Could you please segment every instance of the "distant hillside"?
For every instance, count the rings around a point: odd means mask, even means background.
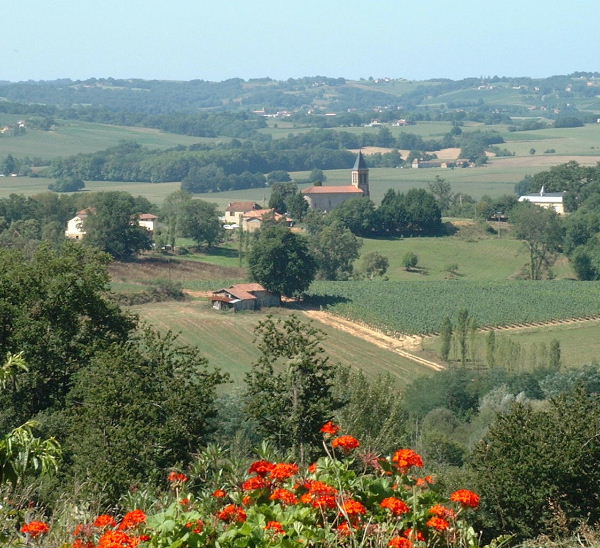
[[[65,79],[50,81],[0,82],[0,98],[6,101],[52,105],[64,108],[86,105],[120,111],[160,114],[208,109],[263,110],[274,113],[280,110],[299,111],[338,112],[378,108],[383,109],[419,109],[435,107],[446,109],[476,108],[486,105],[513,115],[535,111],[553,114],[555,109],[570,109],[599,112],[598,99],[600,82],[598,73],[574,73],[550,78],[504,77],[470,78],[456,81],[445,79],[418,81],[389,78],[381,78],[355,81],[319,76],[277,81],[269,78],[245,80],[237,78],[219,82],[199,80],[184,81],[96,78],[80,81]]]

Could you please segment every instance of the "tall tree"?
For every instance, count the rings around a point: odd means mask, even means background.
[[[347,228],[340,221],[334,221],[318,233],[310,237],[309,241],[310,249],[317,263],[317,277],[328,280],[346,280],[353,274],[353,262],[359,257],[359,252],[362,242]]]
[[[118,260],[130,260],[136,256],[139,251],[150,249],[152,241],[149,231],[137,224],[137,215],[141,212],[137,210],[135,199],[130,194],[123,192],[103,192],[96,195],[94,199],[95,212],[88,216],[84,224],[86,235],[84,240],[87,245],[94,246],[108,253]]]
[[[210,248],[217,243],[221,237],[222,231],[215,204],[201,200],[190,200],[183,205],[180,222],[180,228],[183,236],[192,238],[199,245],[205,245]]]
[[[553,210],[545,209],[529,203],[522,203],[511,212],[511,220],[514,224],[516,236],[526,242],[529,253],[529,264],[528,269],[529,279],[538,280],[542,278],[544,273],[554,264],[556,257],[562,243],[562,228],[559,217]]]
[[[258,237],[254,242],[248,257],[248,262],[251,278],[271,291],[277,292],[287,296],[291,296],[301,293],[307,289],[315,276],[317,266],[305,240],[302,236],[291,232],[287,227],[279,225],[267,225],[262,228]]]
[[[335,367],[331,365],[322,345],[324,334],[310,324],[302,322],[295,314],[285,319],[268,319],[259,323],[255,332],[258,342],[259,357],[246,377],[246,398],[248,414],[257,422],[261,434],[267,439],[272,440],[281,448],[291,450],[301,462],[306,462],[318,452],[321,439],[320,427],[333,417],[333,413],[341,405],[332,394],[335,371]]]

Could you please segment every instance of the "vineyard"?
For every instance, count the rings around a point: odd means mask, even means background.
[[[551,281],[522,281],[476,282],[452,280],[426,282],[363,281],[341,282],[316,282],[312,285],[308,301],[311,305],[320,306],[350,320],[366,323],[390,333],[429,333],[438,332],[445,317],[455,318],[460,309],[467,309],[476,319],[479,326],[499,326],[597,315],[599,311],[599,288],[597,282]]]

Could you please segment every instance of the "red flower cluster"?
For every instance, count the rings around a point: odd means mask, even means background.
[[[325,433],[323,434],[335,435],[339,432],[340,428],[340,427],[333,423],[332,421],[329,421],[323,425],[320,430],[320,432]]]
[[[270,496],[270,500],[279,501],[287,505],[292,505],[297,504],[298,500],[295,494],[288,490],[283,488],[276,488]]]
[[[334,439],[332,443],[332,447],[337,448],[339,447],[345,451],[350,451],[360,446],[360,442],[352,436],[348,435],[344,435]]]
[[[146,514],[142,510],[136,509],[126,514],[117,528],[121,531],[130,529],[146,521]]]
[[[94,527],[100,528],[109,527],[116,527],[116,521],[114,517],[110,515],[105,514],[103,515],[99,515],[94,522]]]
[[[386,508],[390,510],[394,516],[399,516],[403,514],[408,513],[410,510],[409,506],[403,501],[395,497],[388,497],[383,500],[380,504],[381,508]]]
[[[415,530],[414,532],[412,528],[407,528],[403,533],[403,534],[406,538],[425,542],[425,537],[422,532]]]
[[[285,534],[285,531],[282,526],[280,522],[276,521],[268,521],[264,529],[269,530],[277,534]]]
[[[104,533],[99,540],[97,547],[100,548],[136,548],[141,541],[142,541],[140,537],[133,537],[122,531],[112,531],[112,530]]]
[[[188,481],[190,479],[184,474],[173,471],[171,472],[170,472],[167,478],[169,482],[176,483],[183,483]]]
[[[40,521],[32,521],[25,524],[21,527],[21,532],[30,535],[33,539],[40,535],[48,533],[50,531],[50,527],[47,523]]]
[[[458,502],[464,506],[468,507],[475,508],[479,505],[480,497],[475,493],[467,489],[463,489],[453,492],[450,497],[450,500]]]
[[[436,504],[429,509],[429,513],[441,518],[446,519],[453,519],[456,517],[456,513],[451,509],[444,506],[440,504]]]
[[[420,487],[424,487],[430,484],[436,483],[435,482],[434,478],[431,474],[422,478],[417,478],[416,483],[416,485]]]
[[[264,460],[260,460],[255,462],[249,467],[248,472],[250,474],[255,474],[259,476],[264,477],[273,470],[275,465],[268,461]]]
[[[391,539],[387,545],[391,548],[412,548],[413,546],[412,542],[408,539],[404,537],[402,537],[396,536]]]
[[[444,519],[434,516],[427,521],[426,525],[435,529],[439,531],[443,531],[447,529],[449,526],[449,522]]]
[[[402,449],[395,452],[391,460],[404,472],[408,470],[408,468],[415,466],[418,467],[422,467],[423,463],[422,459],[420,455],[414,451],[410,449]]]
[[[212,494],[213,497],[218,498],[222,498],[226,497],[227,493],[224,490],[220,489],[216,489]]]
[[[263,488],[268,486],[267,482],[260,476],[254,476],[243,482],[242,486],[242,490],[246,491],[250,491]]]
[[[269,474],[269,477],[274,480],[282,481],[288,479],[292,477],[298,473],[299,469],[298,465],[293,463],[276,463],[273,467]]]
[[[191,522],[186,523],[186,528],[191,529],[193,533],[199,534],[203,532],[204,527],[204,523],[202,520],[198,519],[197,521]]]
[[[309,490],[300,497],[300,502],[311,505],[316,508],[324,509],[327,508],[331,509],[336,508],[337,504],[336,496],[338,492],[337,489],[323,482],[314,480],[308,480],[302,484],[302,488]]]
[[[352,499],[348,499],[342,506],[343,511],[349,516],[355,516],[362,515],[366,514],[366,510],[365,506],[361,503]]]
[[[218,514],[217,512],[217,518],[222,521],[229,522],[236,522],[240,523],[246,521],[247,517],[246,513],[243,508],[237,506],[233,504],[229,504],[222,509]]]

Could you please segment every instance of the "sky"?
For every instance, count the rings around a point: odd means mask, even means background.
[[[0,0],[0,80],[12,81],[102,77],[182,80],[199,79],[218,81],[236,77],[247,79],[268,76],[275,79],[320,75],[353,79],[385,76],[411,79],[480,77],[484,75],[541,77],[577,71],[599,71],[600,7],[598,0],[509,0],[490,2],[467,0],[412,0],[218,0]]]

